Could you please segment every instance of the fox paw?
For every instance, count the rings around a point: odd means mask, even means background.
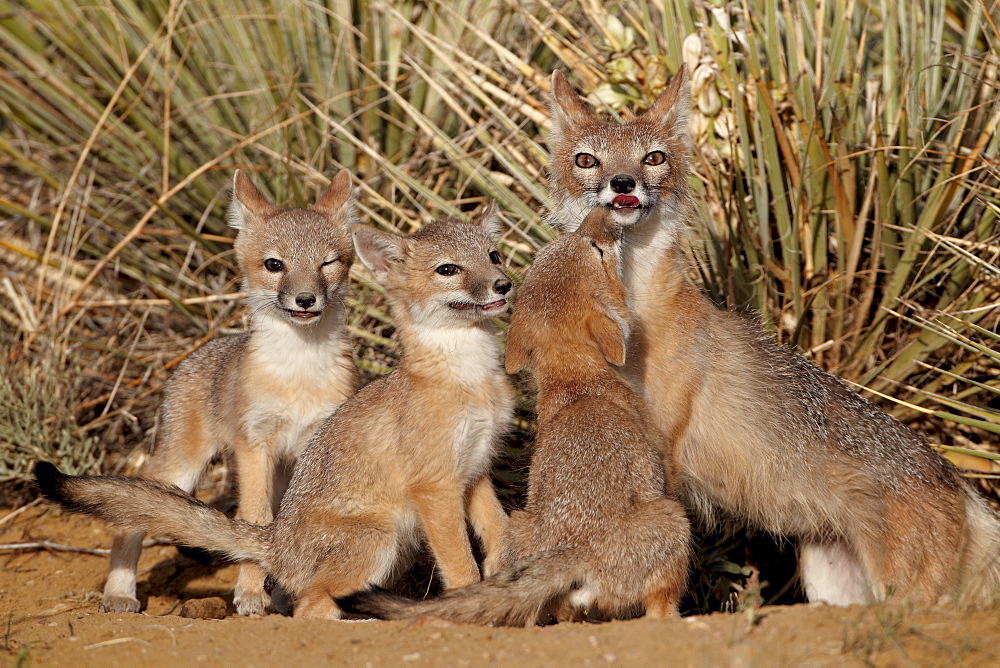
[[[499,553],[495,551],[494,553],[489,555],[482,563],[482,575],[484,579],[489,577],[502,570],[501,566]]]
[[[105,595],[102,600],[100,611],[107,613],[139,613],[141,606],[139,600],[134,597],[128,596],[109,596]]]
[[[257,616],[264,615],[268,610],[271,603],[271,596],[262,588],[256,588],[251,590],[247,590],[237,587],[234,592],[234,603],[237,614],[247,616]]]

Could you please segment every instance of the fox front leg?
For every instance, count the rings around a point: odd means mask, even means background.
[[[423,529],[442,574],[445,587],[449,589],[465,586],[480,581],[480,574],[471,549],[466,528],[465,507],[460,491],[461,487],[457,479],[428,487],[415,493],[413,500]]]
[[[489,477],[484,475],[469,491],[467,505],[467,514],[474,531],[482,543],[485,556],[483,564],[483,576],[488,577],[498,571],[504,537],[508,523],[508,517],[501,506]]]

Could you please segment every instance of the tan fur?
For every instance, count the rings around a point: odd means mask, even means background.
[[[295,599],[295,616],[336,619],[341,614],[332,599],[371,584],[387,583],[408,563],[410,554],[424,537],[434,555],[445,587],[459,587],[481,579],[467,535],[466,520],[482,541],[488,557],[497,551],[507,520],[488,478],[491,460],[500,436],[507,430],[513,406],[513,391],[500,365],[492,318],[504,312],[511,283],[502,271],[493,243],[497,223],[491,208],[477,224],[451,220],[433,222],[406,239],[357,225],[353,233],[357,253],[384,288],[404,351],[394,372],[364,387],[320,426],[299,460],[274,522],[265,527],[232,520],[167,489],[123,485],[122,479],[58,477],[46,469],[37,477],[46,494],[71,508],[94,514],[113,522],[169,535],[178,541],[258,563]]]
[[[437,600],[414,602],[377,592],[363,592],[340,601],[349,610],[391,619],[427,614],[454,620],[483,624],[531,625],[546,620],[622,618],[645,614],[658,617],[674,615],[685,585],[689,552],[689,524],[681,506],[668,494],[658,449],[659,436],[648,420],[645,404],[613,368],[624,363],[630,320],[625,290],[618,277],[618,241],[608,211],[599,207],[577,231],[552,243],[540,252],[521,288],[509,333],[506,368],[511,373],[532,362],[538,386],[538,431],[530,474],[526,509],[512,513],[498,565],[503,570],[477,585],[449,592]]]
[[[705,522],[755,526],[781,536],[798,537],[805,590],[810,599],[842,604],[878,600],[887,596],[933,602],[948,596],[973,603],[989,602],[1000,593],[1000,521],[951,464],[934,452],[923,439],[801,357],[770,340],[753,322],[717,309],[684,279],[686,266],[677,241],[694,212],[689,188],[688,85],[683,68],[649,111],[627,124],[596,119],[558,71],[553,75],[552,192],[550,222],[573,231],[592,206],[611,206],[624,191],[613,184],[629,184],[641,207],[610,208],[613,217],[623,226],[623,277],[639,319],[631,340],[628,371],[651,404],[654,422],[667,437],[662,450],[669,472],[676,472],[685,506]],[[576,156],[583,152],[593,155],[579,167]]]
[[[192,492],[210,459],[225,449],[232,452],[238,476],[238,517],[261,525],[271,522],[294,462],[319,423],[355,391],[356,373],[344,324],[343,295],[354,256],[349,227],[355,222],[350,173],[342,170],[314,205],[307,209],[284,209],[271,204],[240,170],[235,171],[230,223],[239,230],[235,243],[236,255],[250,303],[250,330],[234,336],[215,338],[183,362],[166,387],[154,449],[142,472],[145,477]],[[110,570],[101,609],[108,612],[139,612],[140,604],[136,597],[136,566],[143,536],[142,532],[117,532],[113,541]],[[263,586],[265,573],[251,563],[242,568],[233,599],[240,614],[260,614],[271,601]],[[278,271],[268,271],[264,260],[280,260],[284,267]]]

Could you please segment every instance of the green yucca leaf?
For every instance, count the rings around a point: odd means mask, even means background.
[[[947,451],[954,452],[993,461],[1000,461],[1000,454],[976,450],[972,450],[967,448],[962,448],[951,446],[939,446],[940,449]]]
[[[928,369],[954,380],[960,381],[961,384],[966,384],[985,391],[1000,394],[1000,387],[995,383],[1000,383],[1000,381],[996,381],[993,385],[979,382],[937,367],[932,366],[923,362],[917,362],[922,367]],[[923,387],[920,391],[926,391]]]

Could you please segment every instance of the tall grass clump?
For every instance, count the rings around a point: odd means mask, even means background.
[[[778,337],[929,437],[945,454],[985,482],[996,475],[1000,408],[1000,234],[998,230],[998,17],[994,7],[980,0],[924,0],[907,4],[853,0],[572,2],[547,0],[199,2],[187,0],[0,0],[0,261],[6,266],[0,308],[4,377],[59,360],[60,382],[76,384],[58,403],[83,435],[110,451],[104,468],[119,468],[151,428],[159,389],[173,367],[210,337],[241,326],[240,296],[224,212],[232,169],[247,168],[264,191],[285,206],[309,201],[340,166],[358,176],[362,216],[376,226],[408,233],[433,217],[470,213],[493,197],[507,220],[502,247],[515,274],[554,233],[544,225],[548,79],[560,67],[599,109],[623,117],[644,110],[683,62],[692,71],[698,220],[689,235],[700,282],[720,306],[753,312]],[[360,367],[371,376],[387,371],[398,352],[378,288],[358,268],[350,322]],[[722,545],[704,558],[747,576]],[[48,442],[52,437],[0,432],[1,448],[25,438]],[[519,479],[513,457],[499,474],[513,486]],[[79,469],[96,468],[100,457],[81,454]],[[531,433],[530,412],[523,412],[518,434]]]

